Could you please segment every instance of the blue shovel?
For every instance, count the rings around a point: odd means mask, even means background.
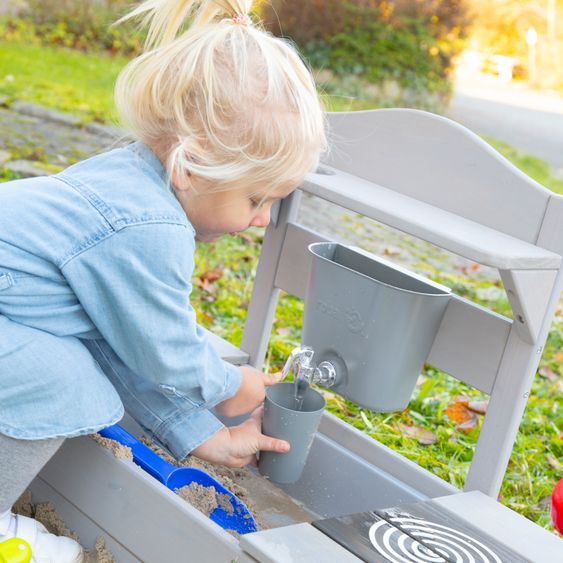
[[[205,487],[214,487],[217,493],[226,495],[230,498],[233,511],[227,510],[220,506],[214,509],[210,516],[212,520],[224,529],[233,530],[240,534],[244,534],[257,531],[256,522],[244,503],[215,479],[204,471],[194,468],[177,467],[165,461],[158,455],[117,424],[98,431],[102,437],[114,440],[130,448],[132,452],[134,462],[144,470],[173,491],[195,482]]]

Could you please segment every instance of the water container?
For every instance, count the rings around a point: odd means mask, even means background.
[[[451,295],[450,289],[359,249],[332,242],[312,243],[308,248],[313,256],[312,268],[306,295],[302,344],[313,347],[316,364],[327,359],[337,366],[338,380],[332,390],[369,410],[385,412],[402,410],[407,406],[424,363],[428,356]]]

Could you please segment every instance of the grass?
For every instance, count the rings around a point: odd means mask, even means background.
[[[484,140],[492,146],[506,158],[532,178],[542,185],[559,194],[563,194],[563,179],[554,178],[551,174],[549,165],[541,159],[533,156],[524,154],[506,143],[485,136]]]
[[[409,407],[401,413],[381,414],[367,411],[327,391],[328,410],[456,486],[461,487],[469,465],[481,422],[469,433],[461,432],[443,413],[458,394],[482,400],[481,394],[427,365]],[[536,377],[501,491],[501,502],[546,528],[550,528],[549,495],[561,471],[559,460],[563,457],[562,417],[557,398],[561,396],[563,375],[563,311],[559,310],[541,360],[540,371],[550,376]],[[112,90],[116,75],[125,63],[124,59],[85,54],[64,49],[0,42],[0,94],[13,99],[30,101],[80,116],[84,120],[113,121]],[[219,279],[202,287],[194,286],[193,301],[200,323],[237,345],[241,342],[243,324],[251,292],[261,240],[259,232],[250,231],[248,235],[225,237],[216,243],[199,246],[195,279],[218,266],[221,270]],[[303,308],[302,301],[283,294],[277,310],[266,360],[266,370],[279,370],[292,348],[299,343]],[[459,294],[505,315],[510,315],[510,307],[498,283],[467,279],[424,263],[418,267],[421,273],[450,287]],[[530,176],[555,191],[563,194],[563,182],[552,177],[544,161],[521,154],[506,144],[486,139],[498,150]],[[330,109],[334,111],[368,109],[370,103],[334,96],[328,99]],[[402,425],[435,432],[435,443],[423,445],[400,429]],[[13,175],[0,170],[0,182],[13,179]]]
[[[38,46],[29,44],[0,41],[0,94],[14,99],[32,102],[79,116],[85,121],[93,120],[111,122],[115,119],[112,91],[117,74],[127,62],[125,58],[99,55],[92,56],[68,49]]]
[[[329,411],[450,483],[461,488],[467,473],[483,417],[477,416],[477,426],[468,433],[457,428],[445,415],[446,408],[460,396],[476,401],[485,400],[486,396],[427,364],[407,410],[396,413],[374,413],[360,407],[329,391],[324,391]],[[550,377],[536,376],[500,493],[501,502],[545,528],[552,529],[549,508],[550,494],[563,469],[558,460],[563,458],[563,419],[559,401],[563,386],[563,310],[559,310],[548,339],[539,368]],[[192,298],[200,323],[236,345],[241,345],[242,325],[250,298],[256,263],[262,239],[258,232],[251,230],[249,235],[223,238],[214,244],[199,244],[195,279],[218,266],[222,272],[220,277],[210,288],[202,289],[196,285]],[[282,293],[269,343],[265,369],[271,371],[279,370],[293,347],[299,345],[303,310],[303,301]],[[460,276],[421,264],[417,271],[479,304],[506,316],[511,316],[510,306],[498,282]],[[403,431],[404,426],[430,431],[435,435],[435,443],[423,445]]]

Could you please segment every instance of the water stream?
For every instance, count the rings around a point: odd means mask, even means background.
[[[296,376],[294,383],[294,388],[295,392],[294,394],[295,406],[295,410],[300,411],[302,410],[304,398],[306,393],[309,386],[309,382],[304,378],[300,378]]]

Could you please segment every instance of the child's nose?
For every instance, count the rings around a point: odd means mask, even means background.
[[[270,206],[266,206],[261,209],[259,213],[255,216],[251,223],[251,226],[262,227],[260,228],[265,228],[269,225],[270,221]]]

